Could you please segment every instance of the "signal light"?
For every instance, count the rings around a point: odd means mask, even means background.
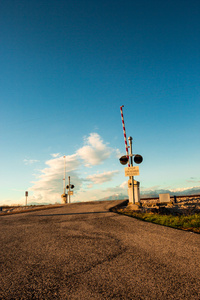
[[[135,156],[134,154],[134,162],[138,164],[139,164],[143,161],[143,157],[140,155],[136,154]]]
[[[120,162],[122,165],[126,165],[128,163],[129,159],[127,156],[122,156],[120,159],[119,158]]]
[[[70,184],[70,188],[72,189],[76,186]],[[69,189],[69,185],[67,185],[66,188]]]

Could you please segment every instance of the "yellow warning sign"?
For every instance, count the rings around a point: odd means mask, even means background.
[[[125,176],[138,176],[139,174],[139,166],[134,166],[130,167],[125,167]]]

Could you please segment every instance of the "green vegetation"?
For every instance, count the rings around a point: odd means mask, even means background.
[[[171,215],[163,215],[155,213],[147,213],[130,211],[126,211],[122,209],[118,209],[118,213],[124,214],[138,219],[162,225],[179,229],[186,230],[198,233],[200,233],[200,214],[187,215],[181,215],[177,216]]]

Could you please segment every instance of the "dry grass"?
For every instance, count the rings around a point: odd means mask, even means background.
[[[120,209],[120,208],[116,210],[118,213],[126,215],[145,221],[150,222],[161,225],[179,229],[184,230],[191,231],[196,233],[200,233],[200,214],[196,213],[191,215],[173,215],[171,214],[167,215],[163,215],[156,213],[141,212],[131,211],[124,209]]]

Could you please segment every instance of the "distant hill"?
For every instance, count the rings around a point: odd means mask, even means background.
[[[164,193],[168,193],[172,196],[176,195],[177,196],[183,196],[196,195],[200,195],[200,188],[198,187],[193,187],[195,188],[190,188],[183,190],[172,191],[165,189],[155,190],[141,191],[140,194],[141,199],[144,198],[156,198],[160,196],[158,195]],[[107,197],[100,199],[100,201],[117,200],[129,199],[127,194],[119,193],[118,194],[114,194],[108,197]]]
[[[28,206],[34,206],[37,205],[35,206],[40,205],[51,205],[51,203],[43,202],[37,203],[39,202],[32,202],[28,203]]]
[[[128,199],[128,195],[120,193],[116,194],[114,194],[108,197],[106,197],[98,200],[100,201],[104,201],[115,200],[119,200]]]

